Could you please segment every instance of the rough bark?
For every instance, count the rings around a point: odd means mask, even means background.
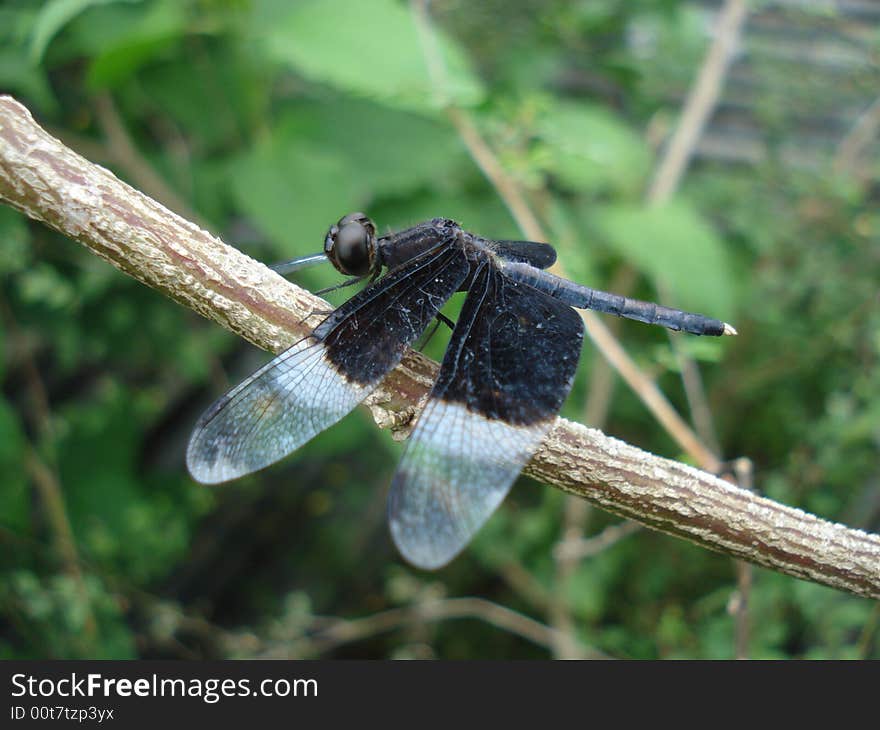
[[[117,179],[112,173],[80,157],[41,129],[22,105],[5,95],[0,98],[0,198],[23,213],[76,240],[124,272],[273,353],[281,351],[315,324],[314,312],[328,305]],[[694,468],[656,456],[565,419],[560,419],[525,471],[529,475],[648,526],[774,570],[866,596],[880,598],[880,537],[836,524],[754,494]],[[432,383],[438,365],[413,352],[388,378],[368,403],[378,424],[402,432]]]

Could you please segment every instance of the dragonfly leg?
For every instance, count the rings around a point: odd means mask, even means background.
[[[423,352],[424,349],[436,333],[441,323],[446,325],[450,330],[454,330],[455,324],[450,319],[441,313],[438,312],[432,326],[423,337],[416,349],[419,352]]]
[[[365,277],[352,277],[342,282],[319,290],[314,292],[318,297],[328,293],[344,288],[357,284],[364,280]]]

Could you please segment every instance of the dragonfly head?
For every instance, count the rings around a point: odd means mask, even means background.
[[[352,213],[345,216],[329,229],[324,242],[324,253],[338,271],[344,274],[357,277],[375,276],[382,265],[378,252],[375,225],[364,213]]]

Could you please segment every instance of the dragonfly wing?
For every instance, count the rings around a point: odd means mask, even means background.
[[[571,387],[580,352],[584,328],[578,315],[569,307],[532,288],[508,279],[489,261],[477,271],[427,405],[411,435],[391,487],[388,506],[391,535],[404,557],[415,566],[430,569],[441,567],[455,557],[501,503],[520,472],[547,433]]]
[[[420,336],[448,298],[457,290],[470,269],[462,248],[446,241],[397,268],[344,303],[308,336],[277,357],[214,403],[198,421],[187,448],[187,466],[195,480],[205,483],[218,483],[249,474],[282,458],[353,410],[402,358],[408,346]]]

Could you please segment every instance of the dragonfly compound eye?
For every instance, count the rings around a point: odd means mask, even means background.
[[[341,219],[337,225],[332,227],[328,233],[325,245],[325,252],[337,269],[345,274],[353,276],[366,276],[372,271],[376,254],[375,227],[369,219],[362,214],[351,214]]]

